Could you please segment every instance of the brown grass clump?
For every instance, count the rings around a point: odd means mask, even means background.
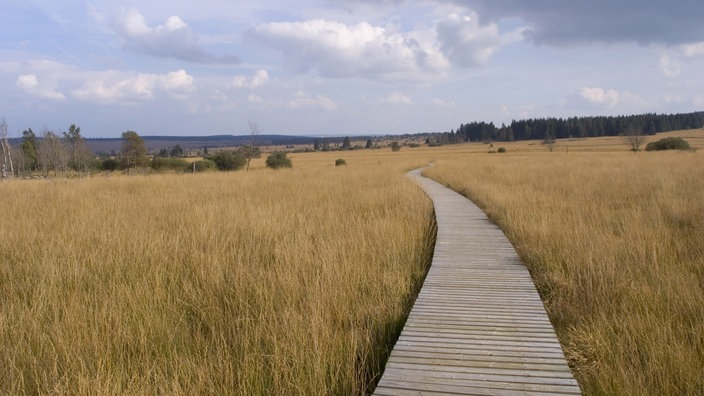
[[[430,250],[432,204],[397,168],[340,168],[303,158],[292,170],[225,173],[0,182],[3,205],[0,245],[0,394],[361,394],[372,389],[425,271]]]
[[[590,394],[704,394],[704,169],[704,156],[700,153],[635,153],[620,152],[587,153],[545,152],[509,154],[472,154],[438,161],[426,173],[472,198],[503,228],[531,270],[570,363],[584,392]]]

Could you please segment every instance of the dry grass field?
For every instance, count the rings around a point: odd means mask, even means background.
[[[704,394],[704,225],[704,152],[630,152],[615,138],[575,142],[560,142],[557,147],[570,145],[570,150],[534,151],[535,146],[517,143],[505,154],[469,154],[440,160],[425,173],[470,197],[489,213],[507,234],[530,269],[580,385],[586,394]],[[702,147],[704,130],[661,135],[684,136],[695,146]],[[594,149],[602,144],[605,148],[599,152]]]
[[[433,232],[431,204],[419,188],[403,176],[404,171],[435,162],[426,173],[471,197],[506,231],[533,274],[581,387],[588,394],[704,394],[704,173],[704,130],[659,135],[684,136],[699,152],[630,153],[623,138],[559,141],[551,153],[539,141],[407,148],[393,154],[389,149],[290,154],[294,168],[271,172],[258,160],[248,172],[79,178],[0,182],[3,209],[0,225],[0,394],[362,394],[371,390],[426,269]],[[334,167],[336,158],[344,158],[348,166]],[[503,146],[508,153],[492,153]]]
[[[0,244],[0,394],[326,394],[363,394],[378,376],[429,260],[433,208],[426,196],[395,167],[334,168],[334,160],[300,159],[292,170],[273,171],[260,168],[249,172],[173,175],[95,177],[88,179],[19,180],[0,183],[3,211]]]

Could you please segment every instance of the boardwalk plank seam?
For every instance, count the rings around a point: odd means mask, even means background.
[[[391,353],[382,376],[375,390],[374,395],[446,394],[466,395],[473,394],[511,395],[516,394],[582,394],[569,368],[552,326],[529,273],[503,232],[472,202],[459,194],[421,175],[419,169],[408,173],[425,191],[434,203],[438,229],[435,250],[430,269],[399,338]]]

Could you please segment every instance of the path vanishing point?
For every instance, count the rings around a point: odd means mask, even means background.
[[[560,394],[580,395],[581,391],[568,366],[562,350],[528,270],[503,232],[470,200],[436,182],[422,176],[420,168],[407,174],[419,183],[433,201],[438,227],[435,249],[430,269],[401,334],[392,351],[374,395],[455,394],[459,395]]]

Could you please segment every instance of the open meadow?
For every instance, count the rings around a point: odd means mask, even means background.
[[[586,394],[704,394],[704,229],[704,130],[661,134],[657,136],[684,136],[699,152],[628,152],[620,138],[608,138],[558,142],[553,152],[536,151],[539,146],[521,143],[507,145],[508,153],[458,155],[438,160],[425,174],[474,199],[507,234],[530,270],[576,377]]]
[[[698,394],[704,390],[704,156],[704,130],[659,135],[684,136],[699,152],[629,152],[623,137],[558,141],[551,152],[539,141],[409,148],[290,154],[294,168],[272,171],[257,161],[249,172],[93,177],[80,179],[14,180],[0,183],[3,211],[0,223],[0,394],[363,394],[373,389],[429,263],[434,233],[432,203],[403,173],[433,161],[426,174],[475,200],[507,234],[532,273],[576,377],[586,394]],[[347,166],[334,167],[336,158],[345,158]]]
[[[431,201],[396,166],[382,167],[376,163],[360,167],[337,168],[323,156],[297,161],[294,169],[274,171],[262,167],[246,172],[98,177],[79,179],[17,180],[0,183],[3,210],[0,245],[0,394],[321,394],[363,394],[377,379],[427,267],[433,232]]]

